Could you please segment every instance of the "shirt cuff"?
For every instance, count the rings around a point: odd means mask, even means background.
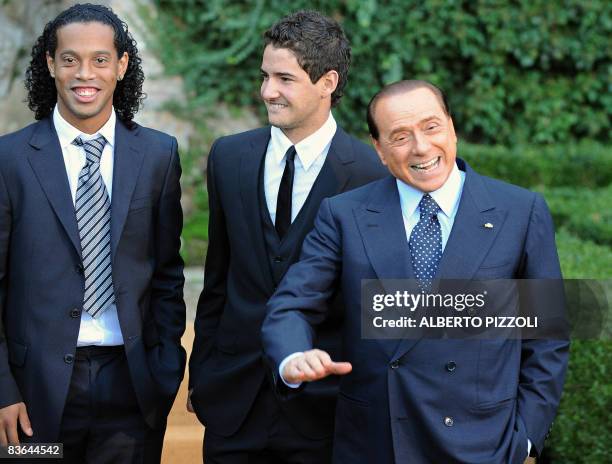
[[[530,440],[528,438],[528,442],[527,455],[528,456],[530,455],[531,447],[532,449],[532,444]]]
[[[284,384],[288,387],[291,388],[295,389],[299,387],[302,383],[302,382],[291,384],[293,383],[290,383],[286,382],[282,375],[282,373],[287,362],[288,362],[292,359],[302,355],[305,353],[301,352],[296,352],[289,355],[283,359],[279,366],[279,375]]]

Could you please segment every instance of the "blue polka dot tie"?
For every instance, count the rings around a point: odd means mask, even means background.
[[[410,236],[409,245],[414,272],[422,291],[428,291],[431,287],[431,283],[434,277],[442,255],[442,248],[441,229],[437,214],[440,209],[438,205],[435,201],[429,194],[425,194],[419,203],[420,217]]]

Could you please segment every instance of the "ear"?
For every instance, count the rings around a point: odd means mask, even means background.
[[[449,131],[450,135],[454,142],[457,143],[457,138],[455,130],[453,121],[451,117],[450,116],[448,117]]]
[[[336,89],[338,84],[339,76],[336,70],[330,70],[322,76],[317,83],[321,90],[321,98],[331,97],[331,95]]]
[[[118,62],[118,80],[122,80],[127,70],[129,60],[129,56],[127,52],[124,52],[124,53]]]
[[[380,145],[380,142],[376,139],[370,135],[370,139],[381,161],[383,165],[387,165],[385,157]]]
[[[55,78],[54,58],[51,57],[48,51],[46,53],[46,59],[48,70],[52,78]]]

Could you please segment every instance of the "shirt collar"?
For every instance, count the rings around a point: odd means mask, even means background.
[[[322,154],[331,142],[335,134],[337,128],[337,124],[331,112],[327,120],[318,130],[295,145],[296,152],[305,171],[309,169],[317,158]],[[285,153],[293,144],[282,131],[279,127],[272,126],[271,131],[271,136],[272,152],[275,162],[279,165],[284,162]]]
[[[92,135],[83,133],[65,120],[61,115],[56,104],[53,114],[53,123],[57,133],[62,149],[63,149],[71,145],[75,138],[80,137],[84,140],[91,140],[100,135],[104,136],[108,144],[112,147],[114,146],[116,118],[114,107],[108,120],[101,129]]]
[[[464,179],[460,174],[457,165],[455,164],[445,183],[437,190],[429,193],[436,202],[444,214],[448,217],[452,217],[458,206],[462,190]],[[424,194],[423,192],[408,184],[396,178],[396,183],[399,191],[401,208],[403,213],[409,217],[415,212]]]

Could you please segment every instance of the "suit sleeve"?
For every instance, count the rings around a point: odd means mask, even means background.
[[[215,345],[215,337],[226,299],[226,293],[230,256],[230,248],[226,225],[225,214],[221,204],[217,187],[217,177],[216,164],[218,140],[212,146],[207,165],[207,187],[209,206],[208,245],[205,264],[204,285],[198,301],[194,324],[195,336],[189,364],[189,384],[191,388],[198,377],[202,365],[211,354]]]
[[[325,319],[328,307],[327,303],[336,288],[341,271],[341,236],[339,228],[334,219],[330,199],[325,199],[321,204],[314,228],[307,236],[303,245],[300,260],[290,267],[278,288],[267,304],[267,314],[262,327],[262,338],[264,351],[274,368],[273,372],[277,373],[280,363],[290,354],[313,349],[314,327]]]
[[[181,169],[176,140],[172,138],[170,160],[166,172],[156,214],[155,267],[152,279],[150,309],[155,321],[161,344],[157,353],[158,361],[156,368],[161,370],[156,376],[158,381],[167,392],[176,392],[184,374],[186,355],[180,341],[185,329],[186,319],[186,311],[183,297],[184,275],[183,277],[184,264],[180,254],[180,237],[183,219],[180,201],[181,193],[180,183]]]
[[[561,340],[522,340],[521,364],[518,393],[518,416],[523,420],[527,430],[527,434],[538,454],[542,451],[544,442],[556,413],[560,400],[567,367],[569,350],[569,341]],[[553,221],[544,199],[537,193],[534,200],[525,244],[523,272],[519,277],[523,279],[561,279],[561,272],[555,242]]]
[[[12,222],[12,215],[9,196],[3,176],[0,170],[0,408],[8,406],[22,401],[20,393],[9,366],[8,357],[7,340],[4,325],[4,312],[6,305],[7,294],[6,296],[8,272],[8,260]]]

